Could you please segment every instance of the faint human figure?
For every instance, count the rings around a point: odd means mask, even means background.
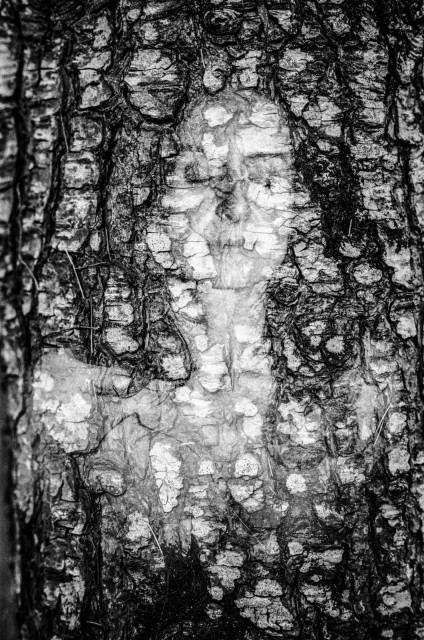
[[[248,560],[246,551],[266,568],[253,585],[255,596],[240,594],[236,602],[243,615],[262,628],[280,630],[293,628],[293,617],[281,601],[282,589],[270,568],[278,563],[280,553],[275,530],[288,506],[273,490],[272,468],[264,438],[275,391],[268,342],[264,337],[266,289],[270,279],[279,278],[279,267],[285,255],[291,222],[296,212],[293,160],[288,127],[281,111],[273,102],[250,91],[227,92],[192,105],[180,129],[181,152],[167,162],[165,187],[158,204],[157,216],[148,225],[145,242],[166,273],[172,308],[191,355],[194,370],[184,386],[156,380],[133,396],[125,396],[128,374],[116,369],[106,370],[79,363],[68,353],[49,353],[43,359],[36,383],[37,404],[51,437],[68,452],[91,452],[84,463],[88,483],[116,497],[126,523],[126,545],[143,548],[156,543],[152,532],[158,519],[163,521],[162,541],[186,550],[193,535],[201,551],[201,560],[210,577],[210,593],[217,602],[234,589]],[[239,545],[236,540],[219,544],[229,513],[240,520]],[[180,380],[184,364],[182,354],[170,354],[163,363],[170,379]],[[297,436],[306,447],[321,437],[318,427],[301,431]],[[305,479],[293,473],[288,488],[294,494],[304,491]],[[248,515],[256,534],[243,521],[234,510],[236,504]]]

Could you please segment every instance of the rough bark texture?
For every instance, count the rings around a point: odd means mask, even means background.
[[[12,603],[12,573],[16,578],[19,637],[30,640],[258,639],[424,638],[422,574],[423,481],[422,412],[422,231],[424,227],[423,3],[408,0],[224,1],[5,1],[1,3],[2,197],[1,210],[3,301],[1,371],[6,410],[0,414],[6,461],[14,451],[13,472],[2,479],[2,502],[13,511],[12,526],[0,533],[6,544],[15,539],[16,568],[6,566],[1,599]],[[287,131],[284,169],[289,181],[291,215],[283,263],[267,288],[265,330],[275,387],[262,424],[244,422],[244,450],[225,430],[195,422],[180,433],[179,449],[170,444],[177,397],[202,370],[179,311],[192,303],[188,315],[201,325],[207,292],[196,285],[198,298],[181,301],[168,279],[176,273],[163,228],[170,205],[169,185],[176,180],[189,135],[210,131],[192,111],[212,106],[230,109],[235,94],[253,104],[263,94],[266,114],[277,104],[279,135]],[[234,204],[233,189],[220,174],[214,186],[199,164],[183,174],[201,191],[212,184],[224,217]],[[254,410],[243,408],[236,420],[255,419]],[[221,378],[217,388],[209,381],[209,393],[227,393]],[[273,182],[264,174],[255,180],[272,191]],[[11,638],[13,634],[13,605],[7,606]],[[234,451],[223,464],[218,448]],[[261,369],[260,354],[250,353]]]

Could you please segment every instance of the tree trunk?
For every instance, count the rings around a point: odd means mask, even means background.
[[[423,483],[421,314],[424,147],[423,114],[423,4],[414,0],[197,1],[5,0],[1,5],[2,209],[2,285],[1,410],[2,448],[1,609],[6,638],[66,640],[265,639],[424,638],[422,578]],[[246,451],[221,426],[218,432],[198,421],[176,450],[168,442],[168,421],[179,409],[166,401],[202,372],[181,324],[172,287],[175,270],[161,229],[168,214],[164,204],[184,153],[199,153],[188,138],[209,131],[196,114],[211,106],[231,115],[232,101],[253,110],[262,95],[259,129],[277,104],[280,131],[286,131],[291,219],[283,261],[265,294],[265,335],[275,388],[261,428],[260,447],[246,430]],[[232,471],[221,471],[214,452],[226,442],[237,452],[229,463]],[[203,534],[205,503],[217,513],[213,533]],[[231,206],[219,177],[217,190],[226,217]],[[184,179],[203,185],[199,170],[187,165]],[[240,464],[259,459],[257,471],[241,470]],[[249,162],[265,167],[260,149]],[[128,434],[141,434],[128,449]]]

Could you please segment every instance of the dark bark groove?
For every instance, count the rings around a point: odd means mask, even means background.
[[[5,0],[0,4],[2,181],[0,218],[2,291],[0,373],[1,469],[2,509],[1,620],[7,639],[38,640],[144,640],[381,639],[404,640],[424,638],[423,593],[423,363],[422,356],[424,116],[423,44],[424,6],[419,0],[265,0],[67,1]],[[193,479],[199,442],[181,442],[184,475],[173,512],[160,510],[160,486],[151,451],[165,422],[149,423],[156,405],[114,413],[114,407],[155,388],[162,411],[178,411],[163,398],[184,386],[200,369],[178,317],[172,290],[177,267],[161,262],[150,238],[161,243],[169,215],[165,203],[173,180],[188,180],[194,189],[214,187],[221,219],[227,218],[234,201],[231,171],[205,180],[201,163],[187,164],[183,178],[178,173],[184,153],[200,154],[201,146],[187,146],[195,137],[200,108],[259,99],[262,94],[287,125],[292,163],[288,170],[294,215],[279,275],[266,286],[265,338],[269,343],[275,392],[262,428],[261,453],[269,466],[259,476],[267,507],[257,512],[235,497],[252,479],[216,475],[206,492],[214,497],[221,524],[214,543],[201,543],[194,532],[184,547],[181,529],[203,480]],[[81,397],[82,408],[91,393],[87,432],[65,429],[65,408],[86,376],[92,386]],[[105,440],[120,429],[140,433],[140,465],[135,479],[127,443],[108,452]],[[294,434],[296,420],[320,425],[320,432],[305,443]],[[215,595],[222,566],[234,578]],[[130,537],[140,522],[147,528],[144,538]],[[292,487],[306,477],[309,490]],[[102,371],[101,392],[93,371]]]

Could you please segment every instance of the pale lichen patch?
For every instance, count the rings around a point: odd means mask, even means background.
[[[300,542],[296,541],[292,541],[288,543],[288,546],[290,555],[294,556],[303,554],[303,546]]]
[[[289,492],[293,494],[300,493],[305,493],[307,490],[307,486],[305,478],[300,474],[294,473],[290,474],[286,480],[286,485]]]
[[[177,498],[183,486],[183,481],[180,475],[181,461],[174,455],[171,444],[163,442],[156,442],[150,450],[150,457],[157,485],[159,489],[159,496],[164,512],[167,513],[171,512],[173,508],[177,506],[178,502]]]
[[[256,584],[255,591],[255,596],[262,596],[277,597],[282,595],[282,589],[280,585],[277,581],[272,579],[267,578],[260,581]]]
[[[204,117],[208,124],[208,126],[213,127],[225,125],[228,121],[232,119],[233,114],[229,113],[225,108],[220,105],[216,105],[207,108],[204,112]]]
[[[272,598],[255,596],[246,592],[246,597],[240,598],[236,600],[236,604],[240,611],[240,615],[249,619],[261,629],[270,629],[278,631],[285,630],[290,631],[293,627],[293,617],[286,607],[283,606],[279,598]]]
[[[361,264],[354,270],[353,274],[356,281],[361,284],[366,285],[371,285],[376,283],[380,281],[382,277],[382,272],[378,269],[372,267],[367,264]]]
[[[259,475],[261,471],[261,467],[259,462],[253,454],[247,453],[241,456],[236,460],[235,467],[234,476],[237,478],[244,476],[254,477]]]
[[[152,536],[151,530],[148,518],[141,512],[136,511],[129,515],[128,520],[128,530],[126,536],[131,542],[137,542],[143,546],[147,544]]]
[[[393,476],[397,476],[410,470],[410,466],[409,461],[410,457],[409,451],[406,446],[398,446],[391,450],[388,454],[388,467],[390,472]]]

